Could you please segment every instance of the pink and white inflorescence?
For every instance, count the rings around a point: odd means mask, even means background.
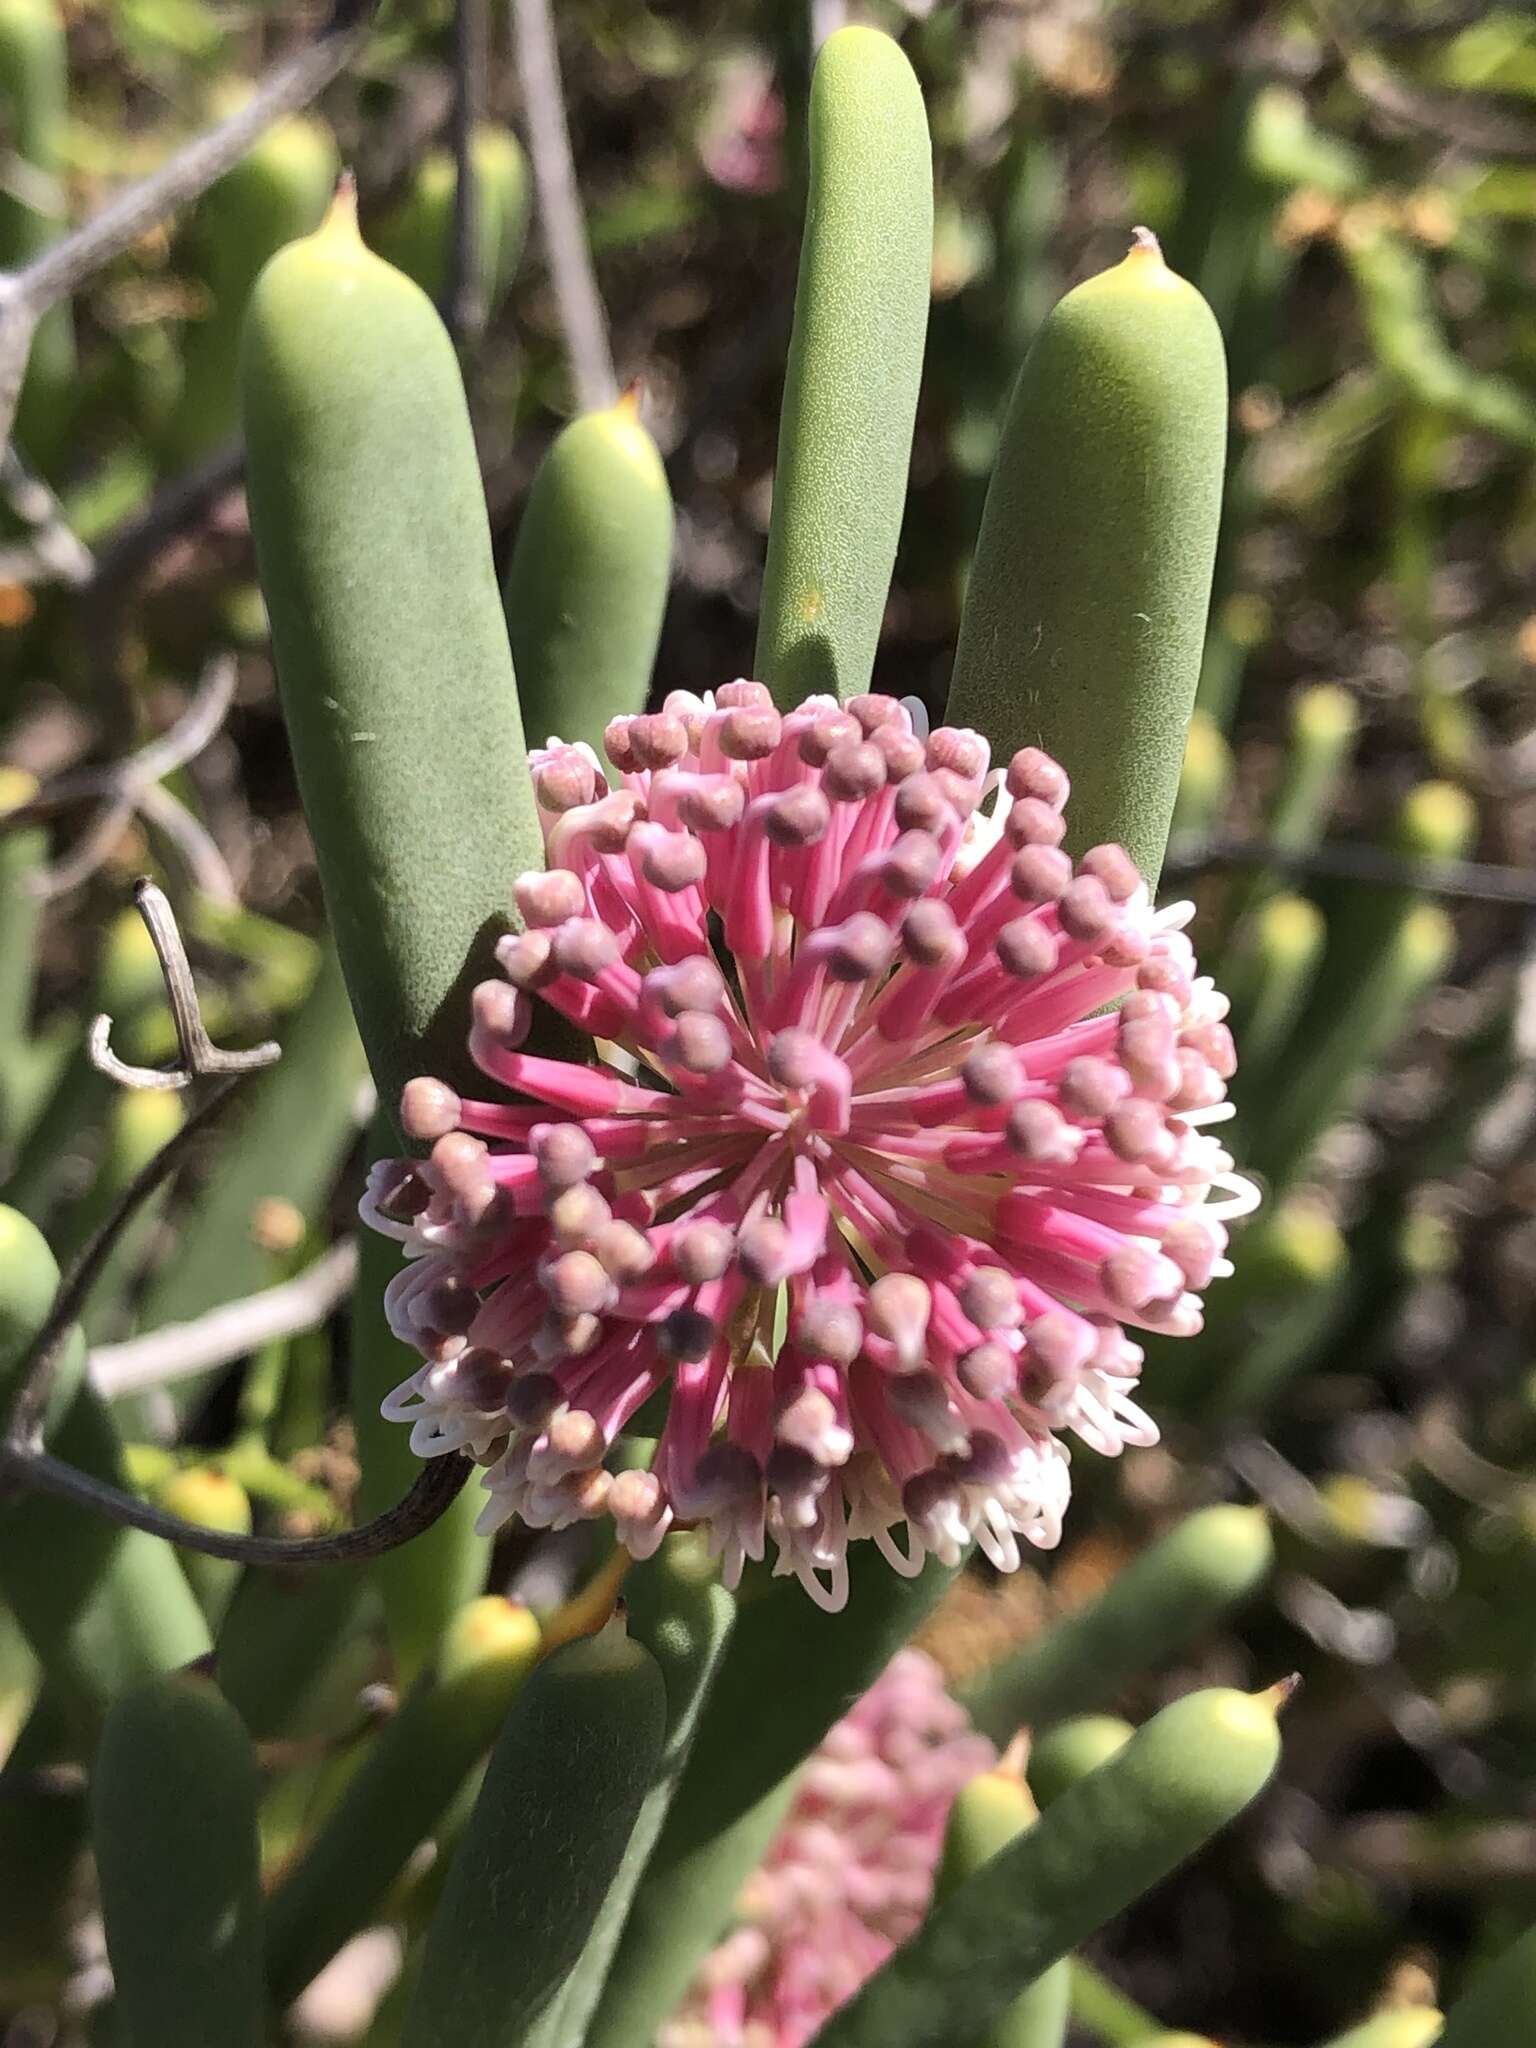
[[[970,1727],[965,1711],[946,1693],[940,1669],[925,1654],[903,1649],[851,1711],[830,1730],[801,1773],[786,1820],[737,1903],[737,1926],[706,1959],[682,2006],[661,2030],[658,2048],[800,2048],[922,1922],[931,1901],[949,1810],[961,1789],[996,1761],[991,1742]]]
[[[386,1297],[392,1326],[426,1361],[384,1404],[423,1456],[466,1450],[486,1466],[484,1529],[515,1516],[543,1528],[610,1513],[631,1553],[647,1556],[673,1523],[703,1526],[730,1582],[766,1548],[827,1608],[845,1601],[847,1542],[869,1536],[900,1573],[978,1542],[1001,1569],[1057,1540],[1070,1489],[1066,1434],[1108,1455],[1157,1436],[1135,1398],[1143,1353],[1127,1330],[1197,1331],[1202,1288],[1226,1268],[1224,1222],[1254,1199],[1213,1134],[1234,1060],[1221,997],[1196,971],[1183,905],[1157,913],[1125,852],[1098,846],[1074,865],[1062,848],[1068,777],[1038,749],[1023,749],[998,779],[974,731],[921,731],[893,698],[815,699],[781,717],[761,684],[740,682],[610,726],[611,788],[589,749],[552,742],[531,757],[549,864],[516,889],[525,929],[498,949],[505,978],[475,990],[469,1050],[481,1071],[521,1100],[468,1100],[431,1078],[405,1090],[403,1124],[431,1153],[374,1169],[362,1214],[408,1254]],[[523,1051],[535,994],[596,1043],[583,1065]],[[666,1416],[649,1470],[606,1470],[616,1437],[665,1388]]]

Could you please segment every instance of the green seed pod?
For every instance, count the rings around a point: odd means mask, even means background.
[[[16,166],[0,196],[0,269],[19,269],[65,231],[64,154],[68,121],[68,59],[63,22],[54,0],[0,0],[0,131]],[[17,441],[37,467],[50,472],[66,447],[77,367],[69,306],[60,303],[44,314],[33,338],[16,418]]]
[[[381,1099],[392,1115],[404,1082],[424,1068],[450,1079],[470,1073],[465,1042],[468,988],[490,968],[495,938],[509,926],[513,880],[543,858],[469,415],[451,341],[423,292],[364,248],[344,197],[319,232],[278,252],[257,282],[247,321],[243,365],[250,507],[284,707],[341,962]]]
[[[530,204],[528,170],[522,150],[510,130],[486,124],[476,128],[472,143],[472,164],[476,188],[476,236],[477,300],[488,316],[497,310],[512,282],[526,241]],[[436,302],[441,303],[447,290],[455,207],[456,163],[450,151],[434,149],[423,158],[402,198],[370,224],[370,242],[379,256],[416,282]]]
[[[1532,2013],[1536,2011],[1536,1928],[1532,1928],[1475,1975],[1469,1987],[1446,2012],[1444,2033],[1435,2039],[1435,2048],[1491,2048],[1494,2043],[1516,2043],[1529,2029]]]
[[[1319,1010],[1321,983],[1300,1029],[1307,1053],[1288,1076],[1286,1091],[1275,1093],[1268,1117],[1251,1128],[1245,1148],[1246,1161],[1267,1175],[1273,1189],[1280,1189],[1303,1168],[1317,1140],[1343,1110],[1354,1087],[1401,1034],[1416,1005],[1447,969],[1455,949],[1455,926],[1438,905],[1418,904],[1390,919],[1388,943],[1362,962],[1361,976],[1331,1013]],[[1318,1027],[1314,1036],[1309,1027],[1315,1015]]]
[[[819,2037],[819,2048],[920,2048],[918,2044],[979,2039],[1018,1994],[1134,1900],[1153,1887],[1240,1813],[1268,1783],[1280,1755],[1276,1712],[1285,1690],[1260,1696],[1216,1689],[1187,1695],[1153,1718],[1114,1759],[1073,1788],[930,1914],[923,1927],[829,2020]]]
[[[8,1419],[14,1393],[13,1378],[23,1355],[50,1312],[59,1284],[59,1268],[45,1239],[28,1220],[12,1210],[0,1206],[0,1419]],[[80,1383],[81,1358],[71,1355],[56,1380],[45,1419],[45,1428],[52,1428],[70,1406]]]
[[[335,1804],[271,1896],[267,1917],[267,1982],[274,1999],[286,2005],[352,1936],[374,1919],[414,1850],[429,1836],[499,1728],[539,1654],[540,1628],[528,1610],[497,1596],[472,1601],[455,1617],[444,1637],[436,1669],[412,1692],[400,1712],[379,1730]]]
[[[92,1734],[109,1702],[136,1683],[202,1656],[208,1648],[208,1631],[173,1550],[157,1537],[117,1526],[66,1501],[24,1490],[0,1506],[0,1591],[82,1734]],[[50,1309],[58,1283],[57,1263],[35,1227],[14,1210],[0,1208],[0,1414],[9,1413],[24,1352]],[[77,1331],[44,1420],[48,1447],[68,1463],[116,1486],[124,1483],[121,1446],[109,1415],[83,1379],[84,1347]]]
[[[1450,2038],[1440,2032],[1444,2023],[1441,2013],[1431,2008],[1422,2007],[1381,2014],[1350,2030],[1326,2044],[1326,2048],[1428,2048]],[[1497,2036],[1484,2036],[1490,2048]],[[1468,2035],[1468,2044],[1475,2037]]]
[[[579,1960],[528,2040],[528,2048],[583,2048],[601,1999],[625,1924],[679,1782],[700,1712],[718,1668],[734,1618],[735,1602],[719,1583],[716,1564],[696,1536],[685,1534],[670,1537],[656,1557],[633,1568],[625,1579],[624,1593],[629,1631],[655,1656],[667,1694],[667,1736],[660,1769],[646,1794],[622,1862]]]
[[[1160,870],[1199,673],[1214,561],[1226,444],[1226,381],[1220,333],[1200,293],[1165,266],[1153,237],[1141,230],[1126,260],[1068,293],[1048,319],[1026,358],[1012,396],[962,617],[947,718],[985,732],[1003,762],[1021,745],[1038,744],[1060,760],[1073,779],[1068,845],[1076,854],[1103,840],[1123,842],[1152,886]]]
[[[261,1899],[257,1829],[258,1771],[252,1742],[235,1710],[202,1675],[177,1673],[138,1688],[117,1702],[106,1717],[91,1786],[92,1832],[116,1996],[116,2040],[127,2048],[259,2048],[267,2038],[261,1976]]]
[[[552,735],[587,742],[601,753],[608,720],[644,709],[660,634],[670,572],[674,525],[672,501],[659,451],[639,418],[636,399],[626,394],[611,408],[583,415],[564,428],[539,465],[518,530],[505,583],[506,614],[527,734],[536,746]]]
[[[248,1535],[253,1528],[250,1497],[237,1481],[213,1466],[195,1466],[172,1472],[152,1490],[156,1504],[192,1523],[229,1534]],[[237,1562],[184,1549],[177,1554],[211,1629],[218,1628],[238,1584],[241,1568]]]
[[[1233,769],[1231,751],[1218,725],[1198,709],[1191,714],[1169,836],[1203,836],[1216,825],[1231,785]]]
[[[335,144],[326,126],[311,117],[295,115],[274,125],[201,199],[188,226],[194,268],[209,297],[206,312],[183,331],[183,390],[166,430],[165,469],[186,469],[240,433],[239,348],[244,314],[259,272],[276,250],[315,229],[325,214],[338,169]]]
[[[901,526],[928,316],[932,254],[932,152],[921,90],[901,49],[881,32],[858,26],[839,29],[824,42],[813,75],[809,112],[810,182],[781,421],[755,667],[784,710],[816,691],[851,698],[869,688]]]
[[[458,2048],[469,2042],[517,2041],[550,2000],[579,1956],[627,1847],[644,1794],[658,1770],[666,1734],[667,1694],[657,1661],[616,1622],[555,1652],[524,1687],[505,1722],[428,1936],[421,1974],[403,2033],[404,2048]]]
[[[1273,1544],[1265,1513],[1253,1507],[1220,1505],[1195,1512],[1124,1567],[1096,1599],[1052,1623],[1035,1638],[961,1689],[960,1696],[976,1725],[996,1741],[1008,1741],[1020,1726],[1037,1728],[1109,1702],[1130,1681],[1162,1666],[1255,1592],[1273,1565]]]
[[[1038,1810],[1027,1786],[1005,1759],[996,1769],[981,1774],[960,1790],[951,1809],[935,1889],[935,1902],[940,1905],[1038,1819]],[[1062,2048],[1068,2024],[1071,1986],[1070,1963],[1064,1956],[1024,1990],[976,2041],[977,2048]]]
[[[699,1962],[722,1934],[742,1883],[765,1851],[791,1797],[793,1775],[836,1720],[871,1684],[952,1582],[953,1572],[930,1560],[917,1578],[902,1580],[878,1558],[850,1558],[850,1597],[844,1612],[830,1615],[810,1605],[796,1580],[772,1578],[761,1566],[745,1574],[729,1642],[701,1713],[691,1752],[631,1911],[585,2048],[626,2048],[650,2036],[682,1996]],[[771,1696],[776,1710],[765,1721],[760,1705]],[[743,1742],[742,1729],[751,1726],[754,1739]]]
[[[258,1078],[224,1131],[218,1165],[183,1220],[175,1255],[147,1292],[141,1319],[145,1329],[190,1320],[214,1307],[252,1293],[274,1280],[271,1257],[253,1230],[263,1203],[287,1202],[307,1221],[318,1217],[329,1197],[340,1165],[357,1131],[357,1103],[365,1074],[345,985],[335,952],[325,948],[311,990],[285,1030],[283,1059]],[[189,1398],[202,1383],[195,1378],[177,1384]]]
[[[1060,1723],[1031,1745],[1027,1771],[1029,1787],[1042,1810],[1069,1788],[1118,1753],[1135,1732],[1130,1723],[1110,1715],[1084,1715]]]
[[[1272,1076],[1287,1049],[1311,989],[1327,937],[1323,913],[1307,898],[1282,892],[1261,903],[1239,929],[1222,963],[1221,984],[1229,998],[1231,1031],[1239,1050],[1239,1070],[1231,1091],[1240,1111],[1247,1102],[1263,1103],[1269,1095]]]

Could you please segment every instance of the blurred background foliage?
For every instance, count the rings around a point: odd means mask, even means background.
[[[1532,905],[1430,891],[1413,858],[1532,869],[1536,797],[1536,26],[1524,9],[1424,0],[1333,7],[1194,0],[945,0],[864,10],[902,39],[926,90],[936,145],[935,295],[909,502],[877,681],[941,710],[968,558],[1008,386],[1045,309],[1146,223],[1218,311],[1232,367],[1230,486],[1204,672],[1166,886],[1196,895],[1202,961],[1233,996],[1244,1059],[1234,1149],[1270,1189],[1199,1340],[1152,1345],[1146,1384],[1166,1442],[1108,1467],[1083,1455],[1065,1550],[1005,1588],[967,1577],[922,1638],[958,1684],[1097,1599],[1183,1515],[1221,1500],[1263,1503],[1277,1554],[1261,1593],[1168,1609],[1162,1634],[1051,1694],[1046,1720],[1092,1707],[1141,1714],[1196,1682],[1257,1683],[1298,1667],[1283,1782],[1232,1837],[1117,1925],[1093,1961],[1162,2022],[1279,2047],[1337,2031],[1379,2002],[1429,2002],[1536,1916],[1536,1091],[1530,1078]],[[68,1255],[181,1118],[174,1096],[117,1094],[84,1057],[90,1016],[110,1011],[124,1057],[164,1061],[174,1048],[153,959],[127,904],[132,877],[154,872],[175,900],[221,1043],[279,1036],[287,1050],[114,1255],[84,1318],[137,1482],[194,1517],[296,1532],[340,1522],[358,1485],[348,1361],[382,1335],[340,1311],[148,1388],[115,1347],[316,1269],[350,1231],[369,1107],[281,730],[241,496],[233,380],[241,305],[264,255],[318,219],[339,162],[355,166],[369,238],[434,292],[444,288],[452,208],[452,22],[443,3],[390,7],[345,75],[185,214],[100,273],[40,334],[0,495],[0,804],[28,818],[0,839],[0,1129],[5,1195]],[[798,124],[814,42],[841,8],[569,0],[559,20],[570,128],[615,358],[666,458],[678,536],[655,688],[707,689],[750,664],[804,187]],[[298,1580],[187,1560],[230,1693],[270,1752],[261,1823],[269,1877],[336,1803],[458,1599],[490,1587],[552,1610],[597,1562],[565,1538],[476,1549],[460,1531],[388,1561]],[[0,261],[13,264],[208,123],[320,19],[296,8],[141,0],[0,0]],[[0,1750],[13,1745],[0,1831],[30,1828],[26,1865],[0,1841],[0,2038],[11,2048],[75,2039],[101,1983],[68,1718],[0,1600]],[[556,310],[529,210],[517,80],[500,11],[490,18],[479,143],[478,323],[463,356],[501,558],[540,458],[572,407]],[[363,1967],[289,2023],[298,2039],[392,2040]],[[420,1855],[363,1917],[419,1928],[436,1878]],[[1139,2039],[1126,2021],[1083,2007],[1084,2042]],[[448,1843],[465,1807],[445,1794],[420,1829]]]

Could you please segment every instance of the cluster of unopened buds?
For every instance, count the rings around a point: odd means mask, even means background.
[[[475,990],[469,1047],[476,1066],[515,1099],[471,1100],[427,1077],[406,1088],[401,1121],[428,1156],[379,1164],[363,1203],[366,1220],[401,1241],[409,1260],[386,1296],[391,1325],[426,1361],[384,1404],[423,1456],[465,1451],[485,1465],[485,1529],[516,1516],[539,1528],[610,1514],[631,1553],[648,1556],[672,1525],[702,1526],[732,1582],[767,1543],[825,1607],[845,1602],[848,1541],[868,1536],[903,1574],[978,1543],[1002,1570],[1058,1538],[1070,1488],[1066,1432],[1106,1455],[1156,1436],[1135,1398],[1143,1353],[1128,1328],[1189,1335],[1200,1327],[1200,1290],[1226,1267],[1224,1222],[1255,1199],[1213,1134],[1234,1060],[1221,997],[1196,972],[1183,905],[1155,913],[1137,869],[1117,846],[1065,854],[1066,774],[1028,747],[998,777],[976,732],[935,729],[894,698],[814,699],[782,716],[759,683],[739,682],[609,726],[612,786],[589,749],[552,742],[531,757],[548,863],[516,888],[523,929],[498,949],[504,977]],[[590,1064],[524,1051],[536,996],[594,1042]],[[659,1438],[647,1468],[609,1469],[617,1440],[634,1422]]]
[[[736,1925],[706,1960],[680,2009],[661,2031],[657,2048],[800,2048],[922,1922],[930,1905],[949,1809],[963,1786],[995,1763],[993,1747],[946,1692],[940,1668],[921,1652],[906,1648],[821,1743],[798,1778],[792,1806],[765,1859],[737,1900]]]

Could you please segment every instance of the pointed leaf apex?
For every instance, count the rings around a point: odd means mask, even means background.
[[[1020,1729],[1008,1744],[994,1768],[995,1774],[1023,1781],[1027,1771],[1031,1749],[1031,1736],[1028,1729]]]
[[[1302,1682],[1300,1674],[1293,1672],[1255,1696],[1256,1700],[1269,1708],[1277,1717],[1301,1688]]]
[[[339,175],[330,205],[319,230],[323,234],[338,234],[357,241],[361,239],[358,218],[357,184],[354,172],[346,167]]]

